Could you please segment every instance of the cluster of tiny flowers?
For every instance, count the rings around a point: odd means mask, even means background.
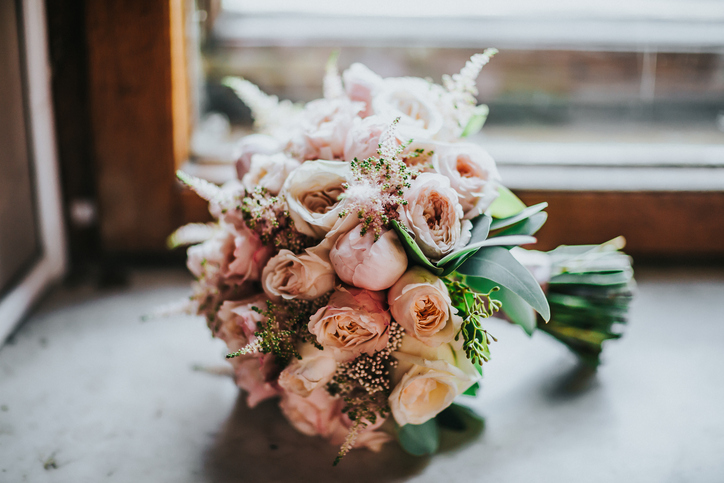
[[[297,231],[294,227],[294,223],[289,214],[287,203],[282,196],[273,196],[264,187],[258,187],[241,199],[241,203],[238,207],[241,211],[244,220],[248,227],[260,236],[262,243],[273,246],[279,249],[287,249],[295,253],[300,253],[306,248],[315,244],[315,240]]]

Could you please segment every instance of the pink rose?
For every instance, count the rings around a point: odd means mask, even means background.
[[[301,164],[298,161],[289,157],[282,153],[277,153],[272,155],[256,154],[251,158],[251,166],[248,172],[242,177],[242,183],[247,191],[252,191],[258,186],[266,188],[268,192],[274,195],[278,194],[282,187],[288,175]]]
[[[247,280],[254,281],[260,280],[262,270],[274,252],[273,247],[263,244],[259,236],[245,226],[240,230],[236,232],[234,239],[234,244],[233,259],[229,264],[226,273],[228,277],[236,276],[240,277],[242,282]]]
[[[459,143],[455,144],[441,143],[436,147],[432,160],[435,170],[449,179],[452,187],[458,193],[465,219],[472,219],[485,212],[498,195],[498,186],[500,179],[494,160],[486,151],[479,146],[469,143]]]
[[[435,347],[441,344],[451,342],[459,330],[463,320],[455,314],[457,310],[452,307],[448,291],[442,280],[421,267],[416,266],[407,271],[390,289],[388,293],[388,301],[392,315],[397,322],[405,329],[406,333],[414,337],[429,346]]]
[[[187,251],[187,266],[189,270],[196,278],[207,277],[212,274],[216,275],[226,270],[230,259],[233,257],[233,252],[235,248],[233,233],[227,229],[221,229],[205,242],[189,247]]]
[[[378,416],[374,425],[368,421],[364,420],[366,424],[359,432],[355,441],[354,448],[367,448],[374,452],[379,452],[384,444],[394,439],[390,434],[383,431],[376,431],[382,426],[386,419]],[[341,445],[345,440],[350,430],[354,423],[347,414],[339,412],[340,423],[337,432],[330,437],[330,442],[333,444]]]
[[[291,392],[283,392],[280,407],[284,415],[295,428],[304,434],[311,436],[319,435],[326,438],[339,431],[341,423],[338,413],[343,403],[341,399],[332,397],[322,386],[312,392],[307,398]]]
[[[271,359],[258,357],[250,358],[238,358],[230,359],[235,370],[235,379],[237,386],[248,392],[247,403],[250,408],[254,407],[260,402],[264,400],[278,395],[279,391],[274,385],[264,379],[264,366],[272,363]]]
[[[290,363],[281,373],[278,380],[279,385],[285,390],[299,395],[305,397],[309,396],[316,388],[325,386],[333,377],[337,369],[337,363],[332,355],[329,351],[320,350],[311,344],[304,343],[299,349],[299,353],[302,359],[293,359]]]
[[[335,99],[320,99],[309,102],[306,106],[301,118],[301,130],[294,134],[286,147],[286,151],[293,157],[301,161],[322,159],[327,160],[342,159],[347,135],[355,119],[363,108],[362,103],[356,103],[343,98]]]
[[[334,289],[336,277],[333,269],[324,251],[318,254],[312,249],[307,249],[304,254],[296,255],[287,249],[281,249],[277,255],[270,259],[262,273],[262,286],[269,298],[275,301],[298,298],[306,300],[313,300]]]
[[[241,139],[238,144],[239,156],[236,162],[236,166],[238,178],[241,179],[250,169],[253,155],[260,154],[271,155],[280,152],[282,147],[277,139],[271,136],[263,134],[251,134]]]
[[[407,257],[404,249],[396,234],[392,231],[385,231],[375,242],[375,234],[371,231],[361,236],[362,225],[359,225],[337,240],[330,253],[330,260],[337,274],[344,282],[357,287],[375,291],[384,290],[392,286],[405,271],[407,267]]]
[[[361,160],[365,160],[371,157],[377,157],[381,134],[388,128],[389,124],[384,122],[376,116],[372,116],[365,119],[355,118],[354,122],[347,136],[344,151],[344,160],[351,161],[355,158]]]
[[[354,63],[348,69],[344,71],[343,76],[344,85],[347,96],[353,101],[364,103],[364,108],[360,114],[361,117],[366,117],[372,114],[372,109],[371,104],[373,92],[382,85],[383,79],[378,75],[362,64],[358,63]]]
[[[264,316],[252,309],[255,307],[265,311],[267,297],[263,294],[259,294],[240,301],[225,301],[217,313],[217,318],[220,323],[218,329],[214,335],[225,342],[230,352],[236,352],[247,344],[255,337],[254,332],[258,330],[257,323],[264,321]]]
[[[413,232],[415,240],[424,254],[434,261],[439,260],[453,251],[466,245],[470,238],[471,223],[467,220],[463,221],[463,211],[458,199],[458,194],[450,185],[449,179],[442,175],[435,173],[421,173],[412,183],[412,187],[405,192],[404,197],[409,203],[401,209],[402,219],[406,226]]]
[[[310,319],[308,326],[310,332],[316,336],[318,342],[327,350],[331,350],[338,361],[351,361],[363,353],[371,355],[386,347],[389,337],[388,329],[391,319],[386,303],[384,293],[349,287],[339,286],[330,298],[328,305],[318,310]]]

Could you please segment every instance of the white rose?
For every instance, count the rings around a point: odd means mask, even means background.
[[[389,398],[390,408],[395,419],[400,426],[407,424],[421,424],[434,417],[450,405],[456,397],[464,392],[481,377],[460,347],[461,344],[445,344],[433,349],[409,336],[404,336],[399,350],[392,355],[400,362],[393,374],[393,380],[402,375]]]
[[[371,116],[364,119],[356,118],[348,134],[345,145],[344,152],[344,160],[351,161],[355,158],[361,160],[365,160],[371,157],[377,157],[381,135],[390,126],[377,116]]]
[[[241,179],[250,169],[253,155],[260,154],[270,155],[280,152],[282,147],[279,141],[275,138],[271,136],[262,134],[251,134],[241,139],[238,144],[239,156],[236,162],[236,166],[238,178]]]
[[[378,75],[362,64],[358,63],[354,63],[348,69],[343,72],[343,78],[345,90],[348,97],[353,101],[364,103],[364,109],[360,114],[363,118],[372,114],[372,108],[371,103],[373,92],[377,90],[383,83],[383,79]]]
[[[404,197],[408,204],[401,208],[402,222],[413,232],[415,240],[425,255],[434,261],[439,260],[456,249],[463,247],[467,244],[470,238],[471,222],[467,220],[462,221],[463,215],[462,207],[459,202],[457,193],[450,185],[449,179],[437,173],[422,173],[412,182],[412,186],[405,192]]]
[[[393,318],[405,329],[407,333],[429,346],[435,347],[452,341],[461,327],[462,320],[456,313],[456,309],[452,308],[447,288],[442,280],[421,267],[416,266],[408,270],[390,289],[388,293],[388,301]]]
[[[263,289],[270,299],[275,301],[298,298],[306,300],[312,300],[334,289],[336,278],[335,273],[329,260],[311,250],[306,250],[304,254],[296,255],[287,249],[281,249],[277,255],[270,259],[263,271],[261,278]]]
[[[342,159],[347,135],[355,119],[364,108],[363,104],[351,101],[345,98],[337,98],[335,99],[320,99],[309,102],[305,107],[299,122],[299,130],[293,132],[292,136],[285,149],[291,156],[301,160],[331,159]]]
[[[271,194],[275,195],[279,193],[288,175],[301,164],[298,161],[289,157],[282,153],[277,153],[272,155],[256,154],[251,158],[251,166],[249,170],[242,178],[242,183],[247,191],[252,191],[258,186],[266,188]]]
[[[351,175],[349,164],[341,161],[332,161],[319,160],[315,161],[307,161],[289,175],[282,190],[282,194],[285,198],[289,207],[290,215],[298,231],[311,237],[322,238],[326,235],[339,219],[339,214],[343,210],[344,202],[339,200],[340,195],[345,191],[344,186]]]
[[[494,160],[486,151],[479,146],[469,143],[439,143],[435,149],[432,158],[433,166],[436,171],[450,179],[452,188],[457,191],[464,214],[464,219],[472,219],[485,212],[498,195],[498,185],[501,180]]]
[[[330,351],[319,350],[311,344],[305,343],[299,348],[299,353],[303,359],[293,359],[291,363],[283,370],[279,376],[278,383],[284,389],[304,397],[308,396],[318,387],[324,387],[327,383],[331,381],[337,369],[337,363]]]
[[[361,234],[362,224],[358,226],[339,238],[330,252],[330,260],[337,274],[344,282],[358,287],[376,291],[384,290],[392,286],[405,271],[408,263],[405,251],[395,232],[386,230],[376,241],[374,232],[370,231],[363,236]]]
[[[438,106],[442,93],[439,87],[422,79],[414,78],[387,78],[375,93],[372,102],[374,113],[389,123],[399,117],[398,131],[403,139],[435,139],[442,135],[445,120]]]

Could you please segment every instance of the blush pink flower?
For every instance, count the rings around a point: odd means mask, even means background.
[[[377,291],[390,288],[406,270],[408,261],[403,247],[396,234],[392,231],[385,231],[376,241],[374,232],[369,231],[365,235],[361,235],[362,224],[358,226],[339,238],[330,252],[330,260],[337,274],[344,282],[360,288]]]
[[[278,301],[284,299],[288,300],[297,298],[307,300],[313,300],[328,292],[333,290],[336,280],[335,274],[326,253],[321,250],[319,254],[313,249],[307,249],[304,254],[296,255],[289,250],[283,249],[277,255],[270,259],[262,273],[262,287],[271,300]]]
[[[390,125],[384,122],[376,116],[371,116],[364,119],[356,118],[347,136],[344,151],[344,160],[351,161],[356,158],[360,160],[364,160],[373,157],[377,157],[381,135]]]
[[[342,73],[346,95],[353,101],[361,102],[365,107],[360,114],[361,118],[369,116],[373,113],[371,105],[373,94],[383,83],[383,79],[364,65],[359,63],[355,63]]]
[[[316,336],[318,342],[327,350],[331,350],[337,361],[351,361],[363,353],[371,355],[386,347],[389,337],[389,326],[391,319],[387,306],[384,292],[377,292],[351,287],[339,286],[330,298],[328,305],[318,310],[310,319],[308,326],[310,332]]]
[[[274,253],[273,247],[263,244],[259,236],[245,226],[242,229],[237,231],[234,237],[234,244],[233,259],[229,264],[226,272],[226,276],[231,277],[237,276],[242,281],[257,281],[261,279],[262,270]]]
[[[293,392],[283,392],[280,404],[281,410],[290,423],[301,433],[311,436],[318,435],[327,438],[339,431],[341,424],[338,414],[343,404],[343,400],[331,396],[322,386],[312,391],[306,398]]]
[[[253,156],[257,154],[271,155],[280,152],[282,147],[279,141],[275,138],[271,136],[263,134],[251,134],[241,139],[238,144],[239,156],[236,162],[237,175],[240,180],[250,169]]]
[[[235,381],[237,385],[248,393],[247,400],[248,407],[252,408],[264,400],[279,395],[279,390],[271,383],[264,379],[264,365],[271,364],[271,359],[258,357],[250,358],[237,358],[231,359],[235,374]]]
[[[217,318],[219,322],[218,329],[214,335],[225,342],[230,352],[236,352],[254,339],[255,339],[254,333],[258,328],[257,323],[264,321],[264,316],[253,309],[255,307],[262,310],[266,310],[266,303],[267,297],[263,294],[259,294],[240,301],[225,301],[217,313]]]

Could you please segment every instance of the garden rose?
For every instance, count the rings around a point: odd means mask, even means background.
[[[280,403],[280,407],[284,415],[295,428],[304,434],[311,436],[319,435],[323,437],[328,437],[340,429],[341,423],[338,413],[343,401],[330,395],[323,387],[319,387],[306,397],[301,396],[293,392],[284,392]]]
[[[364,108],[364,104],[353,102],[345,98],[319,99],[307,103],[300,119],[301,125],[299,131],[294,134],[285,149],[291,156],[301,160],[328,159],[326,160],[342,159],[347,135],[355,119]]]
[[[381,135],[389,126],[390,124],[383,122],[378,116],[371,116],[364,119],[356,118],[347,136],[344,151],[344,160],[351,161],[355,158],[363,160],[373,157],[377,157]]]
[[[302,359],[294,359],[281,373],[278,380],[279,385],[285,390],[296,394],[305,397],[309,396],[316,388],[325,386],[333,377],[337,369],[337,364],[333,356],[329,351],[319,350],[311,344],[304,343],[298,351]]]
[[[340,161],[332,161],[318,160],[305,162],[290,174],[285,183],[282,192],[289,206],[290,215],[293,220],[298,231],[312,237],[323,238],[339,219],[339,215],[343,208],[344,202],[338,199],[345,190],[344,186],[351,174],[348,163]]]
[[[465,246],[471,237],[470,230],[472,226],[469,220],[462,221],[463,213],[462,208],[459,202],[457,193],[450,185],[449,179],[437,173],[421,173],[412,183],[412,187],[405,192],[404,197],[408,204],[401,208],[403,222],[413,233],[416,241],[425,255],[436,262],[457,248]]]
[[[271,256],[274,252],[273,247],[263,244],[259,236],[245,226],[241,230],[237,230],[234,237],[234,244],[233,259],[229,264],[226,273],[227,276],[237,276],[243,281],[256,281],[260,280],[262,270]]]
[[[392,377],[400,379],[389,397],[391,412],[399,425],[412,424],[421,424],[434,417],[451,404],[456,397],[465,391],[481,377],[461,348],[462,341],[456,344],[444,344],[433,349],[423,344],[410,336],[404,336],[399,350],[393,356],[400,362]]]
[[[364,65],[359,63],[355,63],[342,73],[345,90],[347,95],[351,100],[363,103],[364,109],[360,112],[360,116],[364,118],[373,114],[371,103],[373,94],[383,83],[383,79]]]
[[[390,289],[388,293],[388,301],[393,318],[406,330],[407,334],[413,336],[425,344],[434,347],[453,340],[460,328],[462,320],[456,313],[456,309],[452,307],[447,288],[442,280],[421,267],[415,266],[408,270]]]
[[[279,193],[288,175],[301,164],[298,161],[289,157],[282,153],[277,153],[272,155],[256,154],[251,158],[251,166],[248,172],[242,177],[242,183],[247,191],[253,191],[257,186],[265,187],[270,193],[275,195]]]
[[[231,257],[235,248],[233,233],[229,229],[222,229],[217,231],[211,238],[199,244],[191,246],[187,250],[187,268],[196,278],[200,278],[210,271],[218,272],[225,271]]]
[[[231,360],[235,371],[235,381],[238,386],[248,392],[247,403],[250,408],[254,407],[260,402],[266,399],[279,395],[279,390],[273,385],[265,380],[262,364],[263,359],[265,364],[270,360],[257,357],[249,358],[241,358],[237,357]]]
[[[238,178],[242,179],[244,175],[248,172],[251,166],[253,156],[257,154],[271,155],[280,152],[282,147],[279,141],[275,138],[271,136],[263,134],[252,134],[242,138],[238,143],[239,156],[236,162],[236,166]]]
[[[266,309],[266,303],[267,297],[263,294],[259,294],[240,301],[224,301],[217,314],[219,325],[218,329],[214,335],[224,341],[227,345],[229,352],[236,352],[250,342],[254,337],[254,333],[258,328],[257,323],[264,321],[264,316],[253,309],[255,307],[262,310]]]
[[[338,276],[345,282],[360,288],[377,291],[386,289],[393,285],[405,271],[407,267],[407,257],[404,249],[395,232],[386,230],[375,242],[375,234],[371,231],[361,236],[362,225],[358,225],[353,229],[338,239],[330,253],[330,260]]]
[[[306,250],[303,254],[297,255],[287,249],[281,249],[278,254],[269,260],[262,273],[262,287],[269,298],[275,301],[298,298],[306,300],[313,300],[334,289],[336,279],[334,270],[323,252],[319,255],[312,249]]]
[[[485,150],[475,144],[465,143],[452,144],[448,143],[439,143],[435,150],[432,158],[434,169],[439,173],[447,177],[451,183],[451,187],[457,191],[465,219],[472,219],[485,212],[498,195],[498,186],[500,179],[494,160]]]
[[[436,102],[440,95],[432,85],[423,79],[411,78],[393,78],[385,80],[376,92],[372,101],[373,112],[389,123],[399,117],[398,131],[404,139],[434,139],[440,134],[444,126],[444,119]]]
[[[318,342],[327,350],[331,350],[338,361],[348,361],[354,359],[363,353],[371,355],[386,347],[389,337],[388,329],[391,318],[385,302],[385,293],[350,287],[339,286],[330,298],[328,305],[318,310],[310,319],[308,326],[309,331],[316,336]]]
[[[391,435],[383,431],[376,431],[382,426],[386,419],[378,415],[374,424],[366,420],[362,420],[366,425],[360,430],[355,440],[354,448],[366,447],[374,452],[379,452],[382,448],[383,444],[393,439]],[[340,423],[336,430],[330,437],[330,443],[341,445],[346,439],[348,434],[354,423],[348,416],[348,415],[339,411],[338,416]]]

